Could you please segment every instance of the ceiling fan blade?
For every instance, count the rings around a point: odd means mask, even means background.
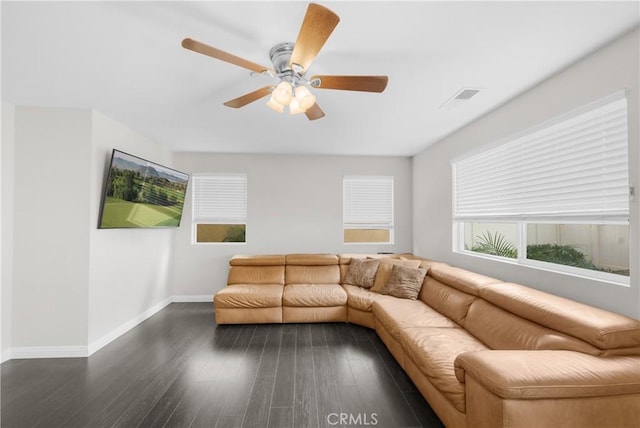
[[[376,92],[380,93],[384,91],[388,82],[388,76],[345,76],[323,75],[316,75],[311,77],[310,81],[312,87],[322,89],[332,89],[371,92]]]
[[[270,94],[273,88],[272,84],[264,87],[251,92],[231,100],[224,103],[225,106],[235,108],[239,108],[264,97]]]
[[[296,41],[295,46],[290,59],[290,66],[303,75],[311,64],[324,44],[331,34],[338,23],[340,19],[334,12],[318,4],[310,3],[308,7]]]
[[[325,116],[325,114],[322,110],[318,105],[317,103],[314,103],[311,107],[306,110],[305,113],[308,119],[311,120],[315,120],[321,118]]]
[[[182,47],[204,55],[245,68],[258,73],[262,73],[263,71],[268,70],[268,68],[221,50],[186,37],[182,42]]]

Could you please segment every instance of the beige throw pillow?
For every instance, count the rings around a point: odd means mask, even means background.
[[[420,291],[425,277],[427,273],[426,269],[394,265],[392,269],[387,282],[380,293],[400,298],[407,299],[416,300]]]
[[[384,258],[380,260],[380,264],[377,271],[373,287],[372,286],[371,291],[375,292],[380,293],[382,289],[386,284],[387,282],[393,266],[398,265],[417,268],[420,266],[421,260],[406,260],[390,258]]]
[[[380,260],[376,259],[362,259],[352,258],[345,274],[344,283],[358,286],[369,289],[373,286]]]

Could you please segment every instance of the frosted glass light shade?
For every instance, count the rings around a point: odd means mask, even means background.
[[[295,98],[292,98],[290,103],[289,106],[289,111],[291,115],[303,113],[305,110],[301,108],[299,101]]]
[[[266,104],[269,107],[275,111],[282,113],[284,110],[284,106],[276,101],[274,98],[273,92],[269,100]]]
[[[316,101],[316,97],[309,91],[307,87],[303,86],[297,86],[296,89],[295,99],[299,102],[300,107],[304,112],[309,108],[314,105]]]
[[[288,105],[292,98],[292,88],[290,83],[286,81],[281,81],[276,87],[273,91],[273,97],[275,101],[284,106]]]

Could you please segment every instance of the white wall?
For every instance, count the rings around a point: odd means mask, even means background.
[[[169,275],[173,229],[98,229],[99,209],[111,154],[113,148],[135,155],[166,166],[171,166],[171,154],[167,149],[98,112],[92,113],[91,193],[87,207],[90,212],[88,228],[90,232],[89,301],[89,315],[88,338],[89,344],[101,343],[111,337],[113,331],[135,319],[151,308],[165,304],[170,296]]]
[[[97,230],[100,202],[111,153],[114,147],[171,167],[171,152],[97,112],[87,109],[48,108],[13,106],[3,104],[2,117],[2,330],[2,357],[83,356],[96,350],[170,302],[169,271],[173,230]]]
[[[17,106],[15,112],[14,246],[12,348],[65,347],[85,346],[87,336],[87,296],[89,276],[89,211],[87,205],[90,192],[89,179],[91,175],[90,159],[91,123],[89,110],[24,107]]]
[[[636,187],[636,194],[640,188],[639,109],[639,68],[640,36],[638,29],[562,71],[473,123],[429,147],[413,158],[413,217],[414,253],[440,260],[502,279],[517,282],[637,318],[640,318],[640,199],[637,195],[631,204],[630,232],[631,286],[626,287],[477,258],[452,252],[452,197],[450,160],[506,137],[622,89],[628,89],[630,180]]]
[[[242,155],[199,153],[175,153],[174,158],[176,168],[189,173],[246,173],[248,182],[248,203],[247,244],[192,244],[191,211],[191,187],[188,193],[182,224],[175,236],[173,275],[174,294],[210,296],[225,285],[229,258],[235,254],[282,254],[300,252],[346,253],[351,252],[406,252],[412,249],[411,218],[411,159],[406,157],[308,156],[278,155]],[[383,175],[395,177],[395,243],[391,245],[344,244],[342,225],[342,179],[344,175]]]
[[[0,190],[1,196],[0,245],[1,257],[0,274],[1,288],[0,292],[1,302],[1,323],[0,362],[10,357],[11,336],[13,265],[13,208],[14,204],[13,197],[13,171],[15,128],[15,106],[2,102],[2,121],[0,155],[1,163],[0,167],[1,179]]]

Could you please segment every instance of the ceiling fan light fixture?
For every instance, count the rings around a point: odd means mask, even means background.
[[[295,90],[295,98],[299,103],[301,108],[305,111],[316,103],[316,97],[309,91],[307,87],[303,86],[297,86]]]
[[[300,104],[300,103],[297,98],[292,98],[290,103],[289,106],[289,111],[291,115],[299,114],[304,112],[305,111]]]
[[[275,111],[278,112],[282,113],[284,110],[284,105],[281,104],[276,101],[274,97],[273,92],[269,100],[266,104],[269,107]]]
[[[273,92],[273,96],[274,100],[283,106],[288,105],[292,99],[293,89],[290,83],[286,81],[281,81],[276,87]]]

